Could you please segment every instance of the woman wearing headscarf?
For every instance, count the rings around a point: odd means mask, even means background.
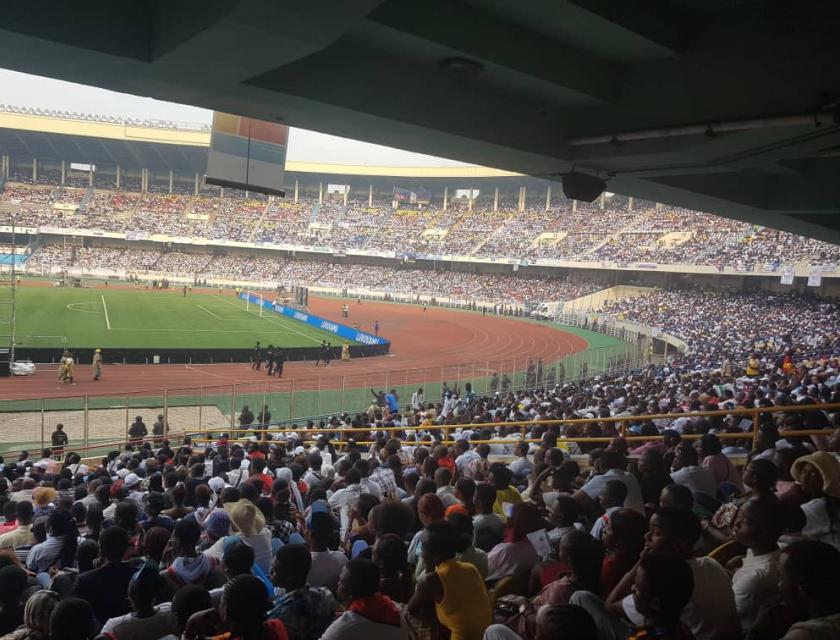
[[[279,467],[275,473],[277,479],[282,479],[287,482],[291,493],[291,497],[299,513],[303,513],[304,509],[304,505],[302,496],[296,482],[294,480],[292,470],[287,467]]]
[[[42,590],[31,595],[25,604],[23,626],[15,631],[4,636],[1,640],[49,640],[49,628],[51,614],[60,600],[59,594],[54,591]]]
[[[800,506],[805,515],[806,523],[801,532],[804,536],[827,543],[840,550],[840,462],[830,453],[820,451],[798,458],[794,463],[792,469],[793,478],[812,499]]]

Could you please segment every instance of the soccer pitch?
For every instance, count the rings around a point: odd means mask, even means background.
[[[17,346],[22,347],[61,347],[65,336],[68,348],[122,347],[127,348],[250,348],[257,342],[284,347],[314,347],[326,339],[334,345],[341,343],[335,335],[264,310],[261,315],[255,304],[249,307],[229,290],[219,294],[188,293],[185,298],[180,289],[154,291],[101,288],[53,288],[24,286],[17,289]],[[0,335],[9,335],[9,326],[0,324]]]

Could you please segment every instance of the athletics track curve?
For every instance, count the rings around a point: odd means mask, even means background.
[[[283,381],[297,379],[304,385],[300,389],[312,388],[315,376],[327,376],[321,382],[321,388],[338,388],[342,376],[383,374],[389,370],[454,366],[466,363],[496,363],[518,359],[520,371],[525,358],[542,358],[548,363],[569,354],[586,350],[587,340],[557,328],[511,318],[441,308],[389,303],[349,300],[350,316],[346,321],[341,318],[342,299],[310,297],[310,312],[340,322],[357,324],[364,330],[372,331],[374,321],[379,321],[381,334],[392,341],[391,354],[387,356],[354,360],[348,363],[336,361],[327,369],[308,362],[286,362]],[[77,366],[76,385],[59,385],[54,370],[43,368],[34,376],[0,379],[0,399],[23,399],[146,392],[168,388],[181,388],[267,382],[265,371],[254,371],[246,363],[203,365],[105,365],[101,381],[93,382],[89,366]],[[416,382],[409,374],[407,382]]]

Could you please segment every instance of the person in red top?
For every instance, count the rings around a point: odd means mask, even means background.
[[[631,509],[623,508],[613,512],[608,520],[603,537],[603,541],[606,551],[601,570],[601,594],[605,599],[621,579],[638,561],[645,544],[645,535],[648,528],[646,518],[641,514]]]
[[[455,461],[449,454],[447,446],[441,445],[437,445],[434,449],[432,455],[433,459],[435,459],[438,467],[442,467],[447,468],[454,476],[456,466]]]
[[[251,473],[249,480],[258,479],[262,482],[262,493],[267,495],[271,493],[274,478],[271,476],[264,473],[266,466],[266,460],[258,458],[252,461],[250,469]]]

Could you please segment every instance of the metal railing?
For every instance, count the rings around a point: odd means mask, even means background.
[[[236,428],[243,406],[249,406],[257,420],[263,407],[269,407],[273,422],[301,422],[313,418],[366,411],[373,401],[371,390],[396,390],[403,407],[418,388],[423,388],[428,401],[439,399],[444,380],[449,387],[463,392],[469,382],[476,394],[484,394],[558,384],[597,375],[613,375],[639,368],[646,363],[647,352],[640,344],[621,343],[571,354],[556,361],[543,363],[542,375],[528,373],[529,358],[503,359],[442,366],[385,370],[343,375],[340,360],[328,368],[312,368],[312,374],[280,379],[267,378],[261,382],[154,389],[129,393],[0,400],[0,455],[26,448],[42,448],[49,445],[51,433],[57,423],[62,423],[70,441],[70,447],[86,447],[104,439],[128,438],[128,430],[138,415],[149,430],[161,414],[171,430],[190,432]]]
[[[840,403],[828,404],[783,406],[656,414],[632,416],[615,416],[600,418],[585,418],[483,423],[449,424],[434,425],[427,427],[373,427],[369,426],[309,429],[289,429],[289,424],[281,423],[266,427],[252,425],[233,429],[215,429],[205,430],[192,439],[196,443],[208,443],[218,441],[211,434],[232,434],[236,432],[247,432],[249,437],[231,437],[230,441],[248,441],[251,434],[263,434],[264,438],[276,435],[280,432],[292,430],[306,434],[305,442],[314,442],[316,437],[328,434],[337,435],[340,441],[344,433],[402,433],[419,430],[436,431],[442,435],[441,443],[450,444],[456,441],[453,435],[457,429],[476,431],[491,429],[518,427],[520,431],[520,438],[516,440],[493,438],[485,440],[469,440],[474,444],[482,443],[512,445],[521,442],[538,443],[540,439],[526,437],[529,429],[535,426],[560,426],[561,439],[557,442],[572,442],[580,444],[606,444],[611,442],[614,436],[594,437],[564,435],[564,428],[574,425],[586,425],[594,423],[617,424],[616,433],[631,443],[640,443],[662,439],[660,435],[630,435],[628,431],[629,425],[658,420],[675,420],[681,418],[697,418],[743,416],[751,421],[751,430],[715,433],[721,440],[738,440],[754,444],[759,434],[762,415],[772,415],[777,413],[804,414],[813,411],[840,411]],[[808,438],[816,436],[827,437],[833,433],[833,429],[803,429],[799,430],[783,430],[778,433],[783,438]],[[693,440],[701,438],[703,434],[682,434],[682,439]],[[356,445],[370,445],[373,441],[355,441]]]

